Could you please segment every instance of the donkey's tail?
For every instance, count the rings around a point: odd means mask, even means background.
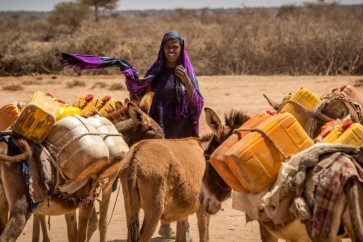
[[[124,194],[125,206],[127,218],[128,234],[129,241],[136,242],[140,241],[139,217],[140,205],[140,198],[138,186],[137,181],[137,173],[138,169],[137,160],[133,154],[129,158],[124,160],[129,161],[129,163],[122,172],[122,176],[121,180],[125,179],[121,182],[125,185],[123,186]]]

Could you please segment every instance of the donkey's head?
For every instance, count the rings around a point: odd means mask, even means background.
[[[163,138],[164,136],[163,132],[161,128],[148,114],[151,106],[153,95],[155,93],[149,92],[143,96],[140,102],[134,102],[127,99],[125,100],[124,104],[119,106],[117,110],[105,117],[113,122],[118,132],[122,134],[124,139],[126,143],[130,146],[139,141],[143,139],[154,138]]]
[[[205,108],[206,118],[206,122],[213,132],[212,134],[205,135],[200,139],[203,141],[210,140],[205,150],[204,154],[207,161],[205,173],[203,179],[202,187],[200,197],[201,202],[206,211],[211,214],[215,214],[219,211],[221,207],[221,203],[229,197],[231,193],[231,189],[224,181],[211,164],[209,160],[210,155],[216,150],[218,146],[230,136],[233,132],[233,130],[239,128],[243,123],[249,119],[249,116],[237,111],[231,110],[229,114],[225,116],[225,125],[223,125],[219,117],[213,110],[209,108]]]

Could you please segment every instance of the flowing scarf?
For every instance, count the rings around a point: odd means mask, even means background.
[[[58,50],[57,51],[56,55],[64,66],[68,66],[72,67],[76,70],[87,70],[118,66],[126,78],[126,84],[129,91],[131,99],[135,99],[137,95],[142,95],[146,88],[162,69],[165,57],[163,46],[168,40],[173,39],[177,40],[181,46],[181,51],[178,62],[180,64],[185,68],[192,83],[199,96],[202,97],[199,87],[198,82],[188,55],[184,46],[184,39],[176,32],[169,32],[164,35],[161,43],[157,59],[147,70],[143,79],[140,79],[138,71],[134,66],[121,58],[105,57],[89,55],[73,54],[62,52]],[[183,102],[182,98],[186,88],[179,78],[176,78],[176,93],[178,110]]]

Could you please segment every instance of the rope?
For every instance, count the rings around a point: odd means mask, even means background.
[[[109,226],[113,216],[115,210],[115,206],[116,206],[120,190],[121,186],[121,185],[120,183],[119,185],[115,201],[111,215],[109,220],[108,225]],[[117,179],[119,179],[118,176]],[[121,181],[119,182],[121,183]]]
[[[287,100],[283,102],[282,101],[279,111],[280,112],[284,106],[288,103],[295,105],[299,108],[309,117],[317,119],[320,119],[321,121],[328,122],[332,120],[333,119],[319,112],[316,112],[309,110],[299,103],[293,100]]]
[[[286,154],[281,150],[271,138],[264,130],[257,128],[241,128],[237,129],[233,132],[240,131],[245,131],[258,132],[263,136],[269,140],[272,144],[280,153],[284,158],[285,159],[287,158]]]

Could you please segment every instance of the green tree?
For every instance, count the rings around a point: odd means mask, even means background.
[[[95,21],[98,22],[99,16],[99,12],[102,10],[112,10],[116,9],[118,0],[78,0],[78,2],[86,5],[93,8],[94,13]]]
[[[53,11],[49,14],[48,21],[54,25],[58,25],[63,24],[71,28],[72,30],[73,31],[80,26],[81,22],[89,16],[90,12],[89,7],[81,3],[69,2],[61,2],[57,4],[56,4]]]

